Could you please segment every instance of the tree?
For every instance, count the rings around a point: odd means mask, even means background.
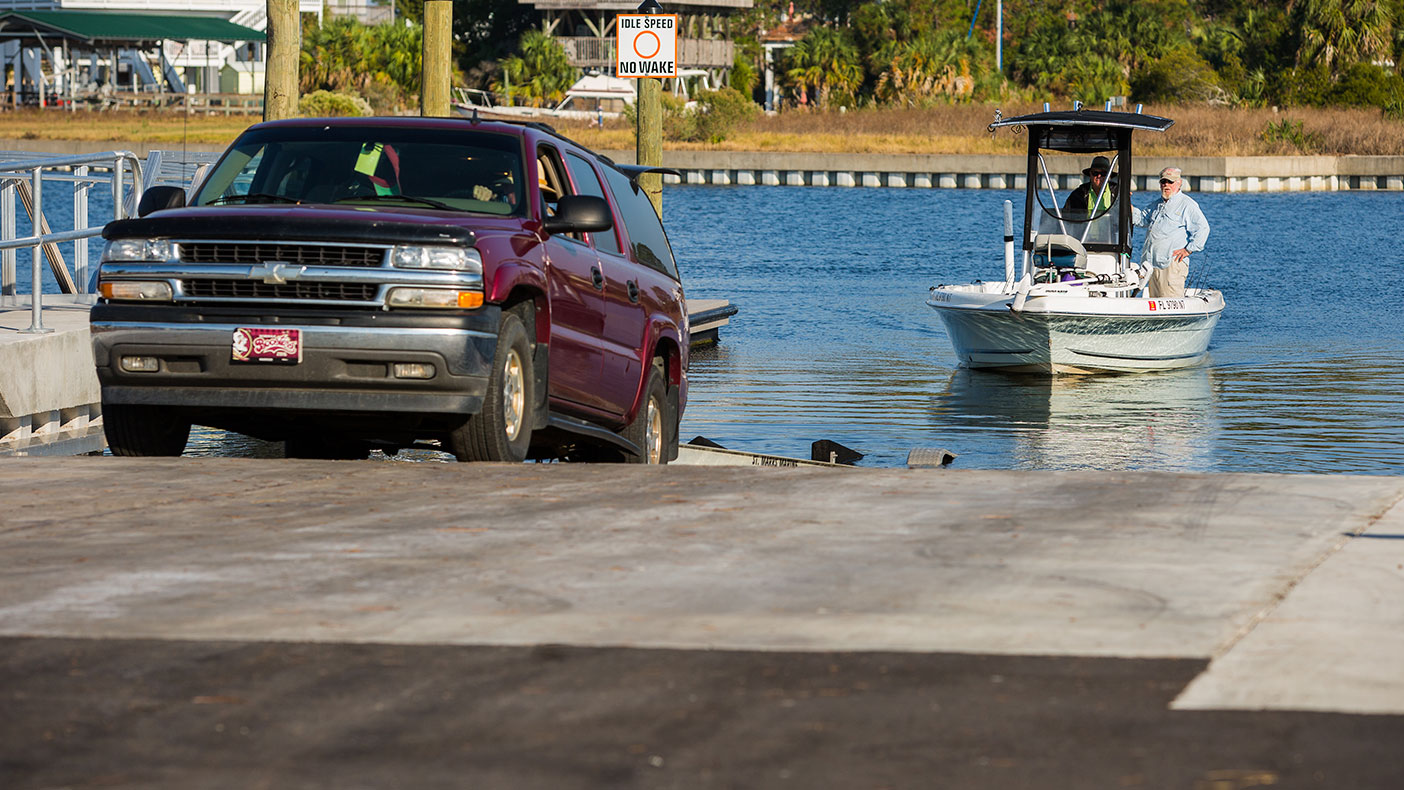
[[[1298,56],[1298,66],[1323,65],[1335,79],[1344,69],[1358,62],[1368,62],[1371,58],[1386,57],[1391,53],[1393,38],[1393,19],[1390,6],[1375,0],[1293,0],[1289,6],[1300,31],[1301,45]]]
[[[972,95],[975,82],[971,74],[986,57],[982,45],[959,30],[948,29],[940,31],[930,31],[910,41],[890,41],[870,57],[872,71],[877,75],[875,94],[879,100],[915,106],[934,97],[967,98]]]
[[[852,95],[857,93],[863,82],[863,72],[857,50],[845,30],[823,26],[811,29],[788,53],[786,76],[797,90],[804,91],[814,88],[817,107],[827,107],[831,91],[838,90]]]
[[[576,69],[570,65],[566,52],[554,38],[539,30],[529,30],[521,36],[516,53],[502,62],[502,77],[492,85],[495,91],[525,97],[538,105],[558,103],[577,78]]]
[[[306,93],[321,90],[355,93],[369,100],[377,112],[391,112],[403,108],[419,90],[421,74],[422,26],[407,26],[401,23],[367,26],[350,17],[336,17],[320,27],[310,24],[304,31],[301,59],[301,90]]]

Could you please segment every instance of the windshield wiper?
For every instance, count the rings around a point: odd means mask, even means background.
[[[398,201],[416,203],[426,205],[444,210],[455,211],[459,209],[439,201],[421,197],[406,195],[364,195],[344,197],[332,202],[337,203],[355,201]]]
[[[237,194],[225,195],[212,199],[207,205],[238,202],[245,203],[299,203],[299,200],[285,196],[267,193],[250,193],[248,194]]]

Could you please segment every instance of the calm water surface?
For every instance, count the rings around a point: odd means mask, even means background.
[[[693,354],[690,399],[681,430],[684,440],[700,434],[731,448],[807,457],[812,440],[830,438],[868,454],[862,465],[899,466],[913,447],[945,447],[959,454],[959,468],[1328,472],[1404,475],[1404,316],[1402,308],[1404,193],[1345,193],[1196,196],[1213,226],[1207,250],[1192,259],[1191,282],[1220,288],[1228,301],[1206,367],[1175,373],[1047,379],[957,369],[944,329],[923,300],[930,285],[1002,277],[1001,202],[1014,199],[1018,224],[1022,195],[1009,191],[679,186],[665,190],[665,215],[690,297],[725,297],[740,308],[716,346]],[[280,446],[197,428],[188,455],[280,455]],[[66,222],[67,188],[45,189],[52,222]],[[28,251],[19,253],[19,279],[28,282]],[[93,217],[102,216],[102,196],[94,195]],[[438,453],[413,453],[415,460],[443,459]]]
[[[1012,198],[1021,212],[1020,192],[950,190],[691,187],[666,191],[665,213],[691,296],[726,297],[741,308],[717,347],[694,355],[683,436],[704,435],[728,447],[808,457],[810,441],[827,437],[869,454],[863,465],[901,465],[912,447],[945,447],[959,454],[960,468],[1404,473],[1404,321],[1399,304],[1404,195],[1389,193],[1262,195],[1196,195],[1213,227],[1207,250],[1193,258],[1191,280],[1223,290],[1228,305],[1214,337],[1208,367],[1175,373],[1047,379],[957,369],[944,328],[923,301],[930,285],[1003,277],[1001,203]]]

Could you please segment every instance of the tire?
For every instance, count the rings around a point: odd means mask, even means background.
[[[362,460],[368,457],[370,447],[360,442],[330,439],[313,434],[289,437],[284,444],[284,457],[289,458],[333,460]]]
[[[486,394],[480,411],[451,433],[449,439],[449,449],[459,461],[520,463],[525,459],[531,442],[535,397],[535,385],[531,349],[521,318],[515,313],[503,311],[500,321],[497,344]]]
[[[676,440],[676,418],[673,414],[665,385],[665,372],[655,364],[651,369],[644,388],[645,396],[633,421],[627,426],[622,435],[641,449],[641,454],[627,456],[627,462],[645,464],[666,464],[675,454],[670,447]]]
[[[181,455],[188,441],[191,425],[190,421],[163,407],[112,404],[103,407],[102,416],[106,438],[113,455],[129,457],[172,457]]]

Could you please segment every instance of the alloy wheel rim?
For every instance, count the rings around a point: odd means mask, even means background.
[[[645,431],[645,440],[646,462],[652,464],[661,463],[662,449],[662,415],[656,399],[650,397],[647,402],[647,407]]]
[[[515,350],[511,350],[507,358],[504,371],[502,397],[506,438],[510,441],[514,441],[521,431],[525,409],[524,371],[521,359]]]

